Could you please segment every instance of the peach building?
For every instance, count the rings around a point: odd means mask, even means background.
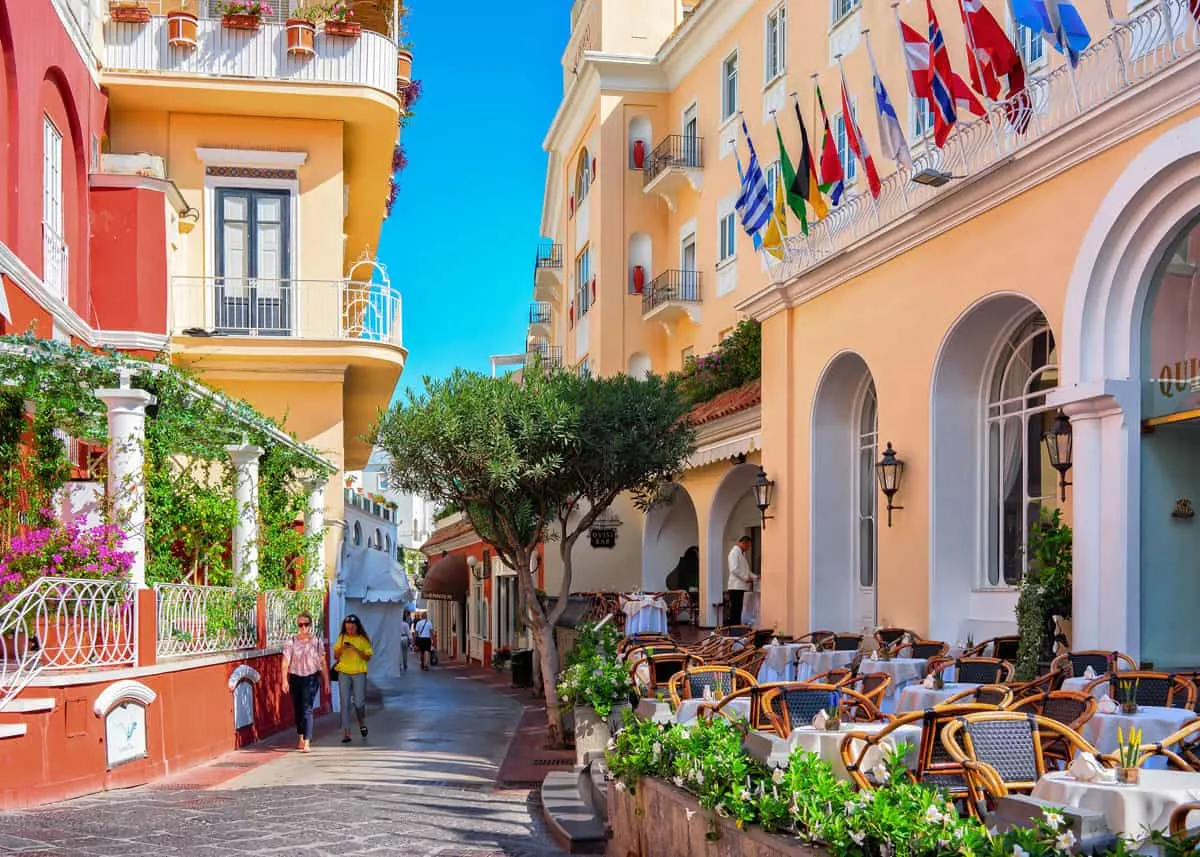
[[[734,391],[707,407],[698,450],[670,505],[643,516],[622,508],[620,538],[641,546],[641,561],[617,561],[585,544],[575,562],[609,588],[658,587],[684,545],[700,547],[703,620],[717,622],[727,553],[735,536],[750,532],[763,570],[762,622],[792,632],[899,624],[947,641],[1011,630],[1030,528],[1042,508],[1061,507],[1075,534],[1073,646],[1124,650],[1161,667],[1200,663],[1200,629],[1187,619],[1200,591],[1187,564],[1200,538],[1190,515],[1200,471],[1196,349],[1191,314],[1200,244],[1200,108],[1194,84],[1200,57],[1196,20],[1186,0],[1113,0],[1111,20],[1102,3],[1077,2],[1092,38],[1074,68],[1039,35],[1014,24],[1004,1],[984,2],[1020,53],[1028,79],[1027,102],[990,103],[984,120],[963,111],[944,149],[933,145],[929,104],[911,94],[896,16],[919,33],[929,33],[924,2],[755,0],[578,0],[563,61],[564,97],[545,142],[550,157],[527,351],[596,373],[671,371],[712,348],[744,316],[763,323],[762,389]],[[782,261],[755,250],[735,211],[741,165],[750,160],[738,117],[743,116],[768,177],[776,170],[775,112],[793,163],[800,159],[800,135],[792,105],[795,92],[815,151],[822,141],[813,83],[819,83],[848,185],[846,198],[804,236],[793,215]],[[900,169],[882,154],[867,40],[916,163]],[[859,125],[883,180],[877,200],[848,146],[840,94],[839,57]],[[954,70],[969,82],[966,32],[957,0],[933,0]],[[882,450],[889,442],[906,468],[890,516],[875,477]],[[1064,487],[1043,439],[1061,411],[1074,442]],[[775,487],[766,530],[750,490],[760,465]]]

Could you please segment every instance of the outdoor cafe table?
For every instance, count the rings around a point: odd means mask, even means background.
[[[702,698],[682,699],[676,711],[676,723],[681,725],[690,724],[696,720],[700,706],[706,704],[714,705],[720,700],[716,699],[706,700]],[[723,711],[748,719],[750,715],[750,700],[746,698],[737,698],[728,703]]]
[[[1137,785],[1078,781],[1066,772],[1053,772],[1045,775],[1034,787],[1032,797],[1073,807],[1089,809],[1103,813],[1109,829],[1140,841],[1151,830],[1166,830],[1171,812],[1180,804],[1200,800],[1200,774],[1180,771],[1143,769]]]
[[[656,633],[667,634],[668,630],[666,603],[662,598],[646,596],[622,596],[621,607],[626,616],[625,635],[630,636],[640,633]]]
[[[758,683],[789,681],[796,681],[796,660],[799,653],[811,649],[811,645],[806,643],[788,643],[762,646],[766,656],[757,676]]]
[[[834,651],[825,650],[804,652],[800,656],[800,661],[808,670],[798,670],[804,675],[797,675],[799,681],[828,671],[832,669],[847,667],[853,660],[857,653],[857,650]]]
[[[980,684],[966,683],[955,683],[947,682],[942,689],[925,688],[922,683],[909,684],[901,692],[896,703],[896,713],[900,713],[912,711],[921,711],[934,707],[950,697],[965,690],[977,688]]]
[[[885,722],[843,723],[838,732],[816,728],[810,725],[794,728],[788,740],[792,749],[801,748],[813,753],[830,764],[835,775],[842,780],[850,779],[841,755],[840,748],[844,736],[851,732],[875,734],[887,726]],[[898,728],[883,741],[879,750],[890,751],[903,742],[910,745],[909,762],[915,763],[915,752],[921,737],[921,725],[908,724]],[[867,758],[863,760],[863,768],[870,769],[884,761],[882,751],[879,759]]]
[[[1152,744],[1157,743],[1180,729],[1183,725],[1196,717],[1195,711],[1185,709],[1151,706],[1141,706],[1135,714],[1126,714],[1119,712],[1112,714],[1095,713],[1080,729],[1081,736],[1104,754],[1116,753],[1118,746],[1118,727],[1128,740],[1130,729],[1142,729],[1142,744]],[[1165,765],[1165,760],[1160,758],[1150,760],[1150,764]]]
[[[896,700],[904,683],[919,682],[924,676],[927,663],[927,659],[921,658],[893,658],[889,660],[872,660],[868,658],[862,661],[858,671],[860,675],[876,673],[883,673],[892,677],[885,699]]]

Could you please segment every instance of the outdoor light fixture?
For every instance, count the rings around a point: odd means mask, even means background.
[[[877,476],[880,489],[887,499],[888,527],[892,527],[892,510],[904,508],[893,504],[893,498],[900,488],[904,469],[904,462],[897,458],[891,442],[888,442],[881,459],[876,465]]]
[[[760,467],[753,486],[756,505],[760,512],[762,529],[765,530],[765,521],[774,517],[766,515],[766,510],[770,507],[775,483],[767,478],[764,468]]]
[[[1043,441],[1051,465],[1060,475],[1060,486],[1061,498],[1065,503],[1066,497],[1066,487],[1072,484],[1066,480],[1066,475],[1073,465],[1073,433],[1069,417],[1059,408],[1052,428],[1043,434]]]
[[[930,167],[921,170],[912,176],[911,180],[915,183],[931,187],[941,187],[948,183],[952,180],[961,177]]]
[[[475,556],[468,557],[467,562],[473,577],[477,581],[481,581],[485,579],[487,575],[487,568]]]

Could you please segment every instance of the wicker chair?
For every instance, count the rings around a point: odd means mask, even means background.
[[[617,645],[617,654],[627,654],[636,649],[648,646],[671,648],[679,647],[677,642],[665,634],[647,632],[633,635],[621,639]]]
[[[835,632],[827,630],[814,630],[795,639],[793,642],[802,644],[805,643],[811,644],[817,650],[832,648],[833,639],[836,635]]]
[[[1013,699],[1013,692],[1008,686],[997,684],[984,684],[977,687],[968,688],[952,695],[941,702],[937,707],[967,703],[974,703],[994,709],[1005,708]]]
[[[1062,671],[1065,676],[1076,676],[1083,677],[1089,665],[1097,676],[1104,675],[1114,671],[1136,670],[1137,666],[1131,657],[1118,651],[1082,650],[1067,652],[1055,658],[1051,664],[1051,671]]]
[[[735,652],[723,659],[725,665],[735,667],[753,675],[757,676],[767,655],[766,651],[762,649],[746,649]]]
[[[1058,690],[1015,700],[1006,706],[1007,710],[1035,714],[1057,722],[1078,733],[1095,713],[1099,701],[1090,694],[1079,691]],[[1042,736],[1043,743],[1042,752],[1047,760],[1069,764],[1068,746],[1058,737],[1047,733]]]
[[[952,801],[964,800],[968,794],[965,772],[961,763],[950,755],[941,739],[944,728],[954,718],[968,714],[993,711],[993,707],[974,703],[934,707],[923,712],[922,729],[914,775],[915,779],[931,787],[944,790]]]
[[[990,638],[963,652],[963,658],[982,657],[986,656],[1002,660],[1016,661],[1020,640],[1019,636],[999,636]]]
[[[698,718],[724,717],[746,730],[763,731],[772,731],[773,727],[768,716],[769,711],[764,703],[769,693],[786,683],[763,683],[739,689],[712,703],[702,704],[697,713]],[[738,699],[748,699],[750,704],[750,716],[743,722],[743,717],[732,709],[731,703]]]
[[[851,678],[851,671],[846,668],[834,668],[823,673],[817,674],[804,679],[804,683],[819,684],[839,685]]]
[[[839,697],[839,712],[844,718],[860,722],[876,722],[884,718],[878,707],[860,693],[833,685],[804,682],[776,683],[772,691],[764,697],[763,703],[767,710],[767,716],[776,734],[783,739],[789,737],[793,729],[810,723],[817,713],[828,709],[833,694]]]
[[[1169,835],[1180,838],[1186,837],[1190,839],[1193,847],[1185,850],[1193,850],[1194,846],[1200,843],[1200,831],[1187,827],[1187,821],[1190,814],[1195,811],[1200,810],[1200,802],[1190,802],[1179,805],[1173,809],[1169,819]]]
[[[668,688],[673,706],[677,708],[683,699],[703,698],[705,689],[710,691],[714,699],[719,700],[738,690],[748,687],[756,686],[757,682],[752,674],[736,668],[727,666],[706,666],[702,667],[692,667],[675,674],[669,679]]]
[[[840,687],[858,692],[874,704],[877,708],[882,709],[883,700],[892,682],[892,676],[887,673],[865,673],[851,676],[834,683]]]
[[[1085,690],[1089,694],[1097,687],[1107,682],[1109,695],[1118,702],[1134,701],[1140,706],[1156,706],[1194,709],[1196,701],[1196,685],[1183,677],[1168,673],[1138,670],[1132,670],[1100,677],[1088,684]]]
[[[833,640],[831,648],[836,651],[854,651],[859,649],[863,640],[863,635],[855,634],[835,634]]]
[[[1012,794],[1029,794],[1047,770],[1043,747],[1050,735],[1061,740],[1069,755],[1085,751],[1101,757],[1095,748],[1075,732],[1057,721],[1031,713],[1007,711],[995,711],[964,715],[949,721],[942,734],[942,742],[952,758],[961,763],[965,771],[968,790],[967,808],[982,820],[999,798]]]
[[[630,673],[642,696],[652,698],[662,689],[667,688],[672,677],[677,673],[687,669],[704,665],[703,661],[689,654],[678,652],[665,652],[647,655],[645,660],[630,665]],[[644,665],[646,669],[644,672],[638,668]]]
[[[1139,749],[1140,753],[1137,762],[1137,767],[1143,767],[1150,758],[1162,757],[1167,761],[1168,767],[1178,770],[1195,772],[1200,771],[1200,753],[1197,748],[1200,743],[1200,717],[1190,721],[1174,733],[1153,744],[1144,744]]]
[[[895,744],[894,733],[901,728],[913,724],[921,724],[928,713],[923,711],[912,711],[896,715],[884,728],[876,732],[847,732],[840,743],[839,750],[844,765],[852,781],[859,790],[871,791],[885,784],[875,774],[875,769],[890,753]],[[909,770],[910,779],[916,780],[916,774]]]
[[[931,661],[928,668],[930,673],[941,672],[950,667],[955,667],[955,681],[959,683],[984,684],[1006,684],[1012,677],[1013,667],[1011,663],[1002,659],[979,657],[964,657],[955,660],[941,659],[935,662]]]
[[[932,659],[945,657],[949,650],[949,646],[945,642],[928,640],[916,640],[907,647],[910,658],[923,658],[927,660]]]
[[[907,629],[896,627],[890,627],[877,629],[873,634],[874,639],[879,650],[892,650],[904,639],[906,635],[911,635],[914,640],[918,637]]]
[[[1009,686],[1013,691],[1015,699],[1021,699],[1030,696],[1035,696],[1060,689],[1065,676],[1061,671],[1052,671],[1026,682],[1010,682]]]
[[[737,625],[727,625],[718,627],[714,633],[721,636],[732,638],[738,638],[750,636],[754,635],[755,629],[751,626],[743,624]]]

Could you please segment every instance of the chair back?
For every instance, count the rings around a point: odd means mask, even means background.
[[[1118,704],[1132,701],[1141,706],[1152,706],[1186,708],[1193,708],[1196,700],[1196,687],[1191,681],[1171,673],[1137,670],[1129,670],[1108,676],[1109,694]]]
[[[1011,661],[1016,661],[1018,655],[1020,640],[1020,636],[1004,636],[995,638],[993,642],[992,657],[1002,660]]]
[[[952,704],[922,711],[922,730],[914,775],[918,781],[931,787],[945,790],[952,801],[966,797],[968,790],[964,769],[961,762],[952,757],[941,740],[941,734],[945,726],[956,717],[966,714],[990,711],[993,707],[976,703]]]
[[[842,680],[836,684],[840,687],[856,691],[860,693],[877,707],[881,707],[886,693],[892,682],[892,676],[887,673],[863,673]]]
[[[839,685],[847,681],[851,678],[851,670],[847,668],[836,668],[809,677],[803,681],[809,684],[820,684]]]
[[[944,657],[948,652],[949,648],[946,642],[926,640],[920,640],[911,644],[909,648],[910,657],[928,659]]]
[[[1098,700],[1091,694],[1080,691],[1056,690],[1015,700],[1007,706],[1006,710],[1037,714],[1060,723],[1076,731],[1080,730],[1096,711]]]
[[[976,689],[974,696],[976,702],[993,706],[999,708],[1006,706],[1012,701],[1013,693],[1011,689],[1004,685],[994,684],[984,684]]]
[[[810,643],[818,650],[831,648],[835,632],[827,630],[814,630],[795,639],[793,642],[798,643]]]
[[[877,629],[873,634],[874,639],[880,649],[890,649],[906,635],[910,633],[907,629],[895,627]]]
[[[832,648],[836,651],[856,651],[860,646],[863,639],[863,635],[849,634],[835,634]]]
[[[681,652],[656,653],[645,656],[644,662],[639,662],[631,667],[631,673],[640,685],[644,679],[643,695],[653,698],[660,689],[669,690],[670,679],[676,674],[692,666],[702,666],[704,662],[694,656]],[[644,675],[641,671],[642,666],[646,667]]]
[[[1051,670],[1060,670],[1070,676],[1083,677],[1089,666],[1097,677],[1111,672],[1136,669],[1136,665],[1130,657],[1118,651],[1090,650],[1078,650],[1064,653],[1052,660]]]
[[[839,749],[843,763],[853,783],[861,790],[870,791],[885,784],[887,780],[879,775],[879,767],[893,751],[896,743],[892,736],[896,730],[914,723],[920,724],[926,715],[922,710],[895,715],[887,725],[877,732],[848,732],[843,736]],[[915,774],[911,770],[907,772],[911,780],[916,780]]]
[[[682,700],[689,699],[703,698],[707,688],[713,700],[719,700],[738,690],[753,686],[757,683],[752,675],[733,667],[717,666],[690,667],[672,676],[669,681],[669,688],[673,704],[677,707]]]
[[[736,625],[727,625],[716,628],[715,633],[727,637],[742,637],[753,634],[755,629],[751,626],[742,624]]]
[[[996,658],[972,657],[963,657],[951,663],[942,664],[938,669],[944,669],[952,664],[955,668],[955,681],[960,683],[981,684],[1000,684],[1005,683],[1011,679],[1013,668],[1010,662]]]
[[[774,692],[763,698],[769,717],[777,735],[782,738],[788,738],[793,729],[810,724],[813,718],[821,711],[828,711],[836,699],[840,716],[862,722],[870,722],[882,719],[882,715],[874,704],[856,691],[829,684],[817,684],[806,682],[788,682],[775,684]]]

